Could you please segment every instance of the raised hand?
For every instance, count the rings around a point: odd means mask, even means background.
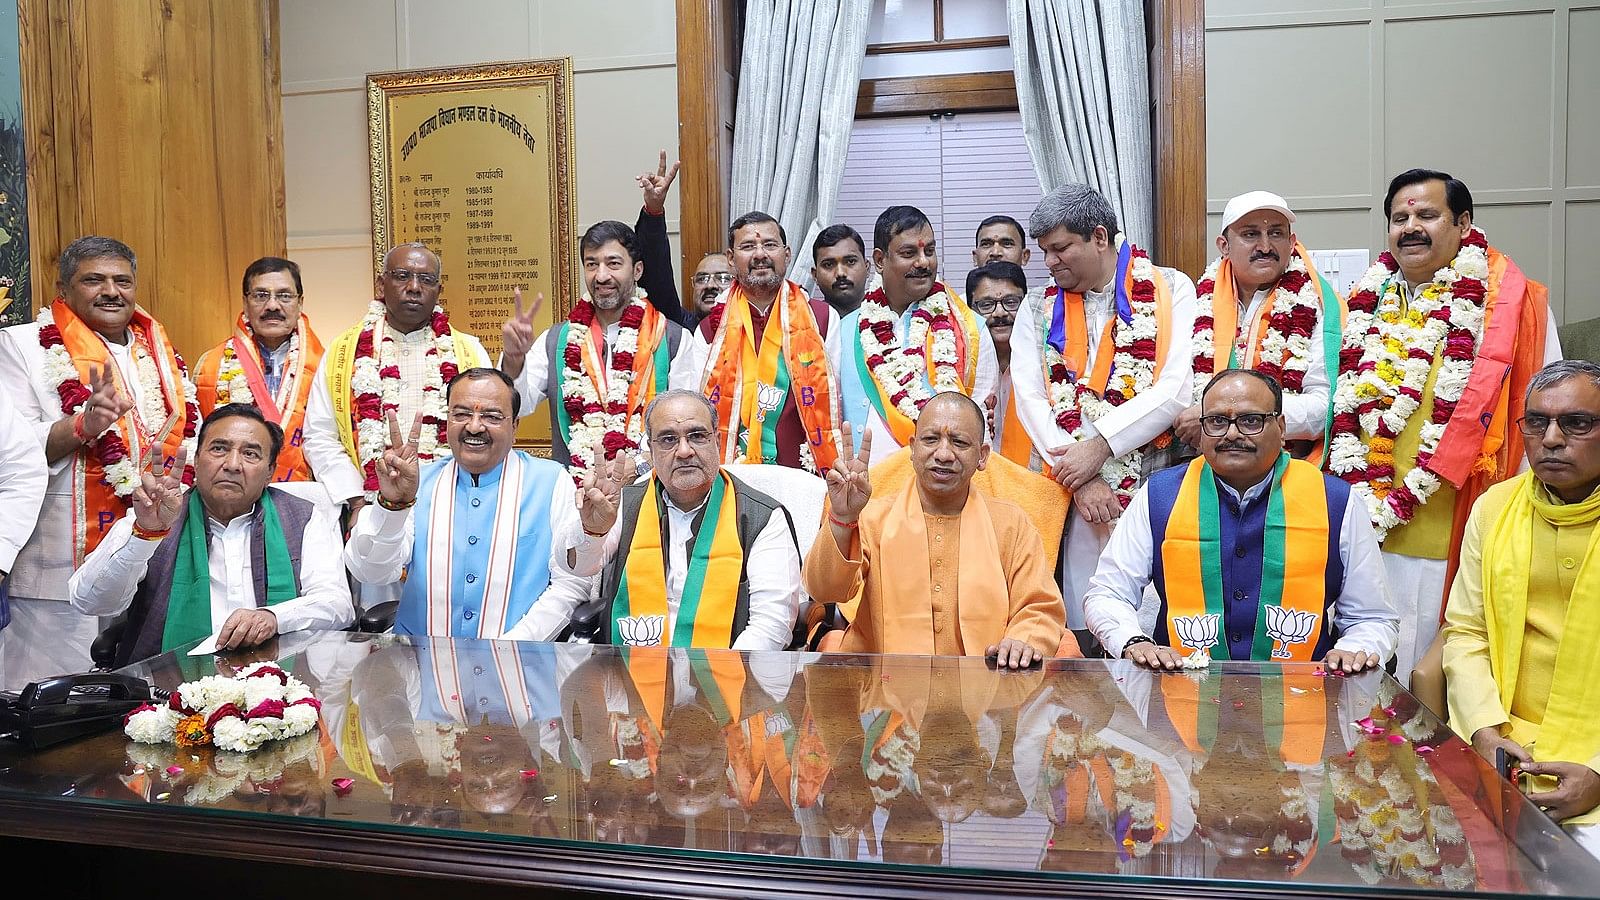
[[[538,293],[530,306],[524,309],[522,290],[519,286],[514,291],[514,313],[502,326],[504,349],[500,369],[513,379],[520,375],[526,359],[535,341],[534,319],[544,304],[543,293]]]
[[[853,524],[867,504],[871,495],[871,485],[868,473],[868,461],[870,457],[871,433],[870,429],[863,433],[859,451],[853,456],[846,452],[841,452],[825,476],[831,517],[839,522]],[[846,448],[852,446],[852,435],[849,423],[841,423],[841,447]]]
[[[620,506],[621,490],[631,479],[634,469],[631,459],[621,451],[610,461],[604,460],[604,448],[597,448],[590,464],[585,482],[577,491],[576,500],[581,522],[586,533],[595,536],[607,534],[615,524]]]
[[[387,414],[390,435],[389,447],[376,464],[380,496],[389,506],[402,507],[414,504],[417,495],[420,463],[417,448],[423,423],[420,411],[415,417],[408,439],[402,440],[400,428],[395,412],[391,409]]]
[[[119,393],[108,367],[98,367],[92,371],[88,385],[91,392],[82,413],[82,432],[91,439],[96,438],[135,406],[132,399]]]
[[[680,169],[681,162],[673,162],[669,170],[667,162],[667,152],[664,148],[660,153],[658,169],[654,174],[647,171],[636,176],[636,182],[643,192],[643,207],[649,214],[658,215],[663,214],[665,198]]]
[[[135,522],[142,531],[157,532],[171,530],[183,514],[186,488],[182,483],[182,477],[187,461],[187,449],[181,445],[175,456],[163,458],[159,446],[152,446],[141,466],[140,484],[129,497],[135,516]]]

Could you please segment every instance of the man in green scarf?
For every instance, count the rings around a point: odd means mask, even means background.
[[[1591,853],[1600,857],[1600,724],[1593,689],[1600,675],[1600,527],[1600,365],[1583,359],[1551,362],[1530,381],[1524,415],[1518,420],[1531,470],[1490,488],[1471,509],[1445,619],[1444,664],[1451,726],[1488,759],[1500,749],[1520,766],[1519,782],[1551,817],[1564,823]]]
[[[249,404],[230,404],[215,409],[198,430],[193,491],[182,485],[185,458],[147,458],[140,485],[130,497],[132,507],[68,582],[71,602],[81,613],[102,616],[130,613],[114,664],[119,666],[213,636],[218,650],[258,646],[281,633],[309,629],[343,629],[353,621],[354,609],[341,562],[342,540],[332,508],[319,484],[268,484],[283,444],[282,430]]]

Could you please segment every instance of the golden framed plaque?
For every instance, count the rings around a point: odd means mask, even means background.
[[[566,316],[578,294],[578,275],[575,266],[574,149],[571,58],[375,74],[367,78],[374,273],[389,246],[419,241],[441,254],[441,301],[455,327],[480,337],[494,360],[501,353],[501,324],[512,314],[514,288],[521,287],[528,302],[541,293],[547,300],[534,325],[537,332]],[[549,417],[526,415],[518,432],[519,444],[549,447]]]

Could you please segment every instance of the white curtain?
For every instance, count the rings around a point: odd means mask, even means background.
[[[847,155],[866,44],[871,4],[865,0],[748,0],[732,159],[730,220],[755,209],[770,213],[783,225],[793,252],[791,275],[808,282],[811,242],[831,221]]]
[[[1009,35],[1013,56],[1020,114],[1034,169],[1045,193],[1070,181],[1088,184],[1101,192],[1117,211],[1123,229],[1132,241],[1146,247],[1151,243],[1153,198],[1148,71],[1143,4],[1137,0],[1008,0]]]

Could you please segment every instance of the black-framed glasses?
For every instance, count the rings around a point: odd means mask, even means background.
[[[727,286],[732,284],[734,280],[734,275],[730,272],[724,272],[722,273],[698,273],[692,276],[692,283],[696,285],[701,285],[714,283],[720,286]]]
[[[971,308],[976,312],[982,315],[989,315],[996,310],[997,306],[1010,313],[1014,313],[1019,310],[1024,298],[1020,296],[1004,298],[998,301],[989,298],[979,299],[973,299],[970,303]]]
[[[264,304],[272,300],[276,300],[281,303],[286,304],[297,301],[301,295],[291,291],[284,291],[272,292],[264,290],[253,290],[244,295],[250,300],[257,304]]]
[[[426,272],[418,272],[402,269],[394,269],[386,271],[385,276],[396,286],[404,286],[415,278],[424,287],[437,287],[440,281],[438,274]]]
[[[1209,415],[1201,416],[1199,421],[1204,435],[1211,437],[1224,437],[1231,427],[1237,427],[1240,434],[1249,436],[1261,433],[1267,423],[1277,417],[1277,413],[1245,413],[1237,416]]]
[[[1556,422],[1562,432],[1569,437],[1582,437],[1588,435],[1594,428],[1600,417],[1581,413],[1567,413],[1553,417],[1541,414],[1527,414],[1517,420],[1517,425],[1522,434],[1532,437],[1542,436],[1546,433],[1552,421]]]

